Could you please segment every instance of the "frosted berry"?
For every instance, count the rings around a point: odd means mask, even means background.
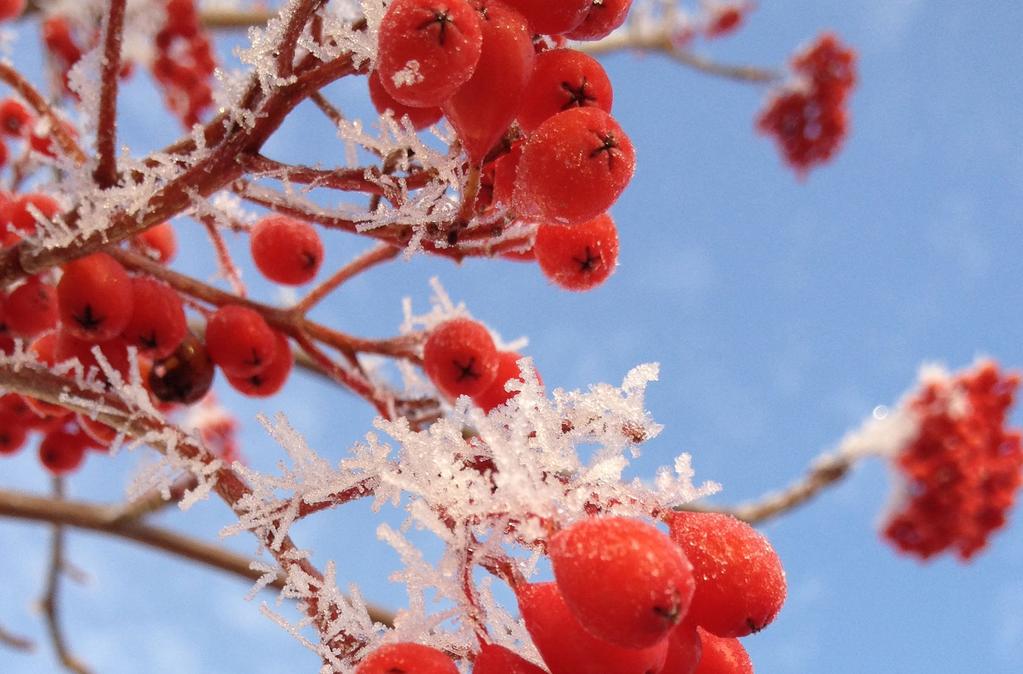
[[[691,565],[682,552],[669,537],[655,527],[640,520],[618,517],[599,517],[579,521],[555,534],[549,542],[548,550],[559,590],[578,621],[594,636],[626,648],[646,648],[662,642],[686,615],[695,587]]]
[[[619,247],[617,232],[613,219],[605,213],[587,222],[572,226],[543,224],[538,227],[533,249],[533,253],[544,275],[555,284],[565,289],[575,291],[585,291],[600,285],[615,271]]]
[[[666,658],[668,643],[666,638],[652,648],[628,649],[600,640],[592,635],[580,625],[569,608],[555,583],[523,584],[516,589],[519,608],[527,629],[551,674],[647,674],[659,672]]]
[[[524,131],[532,131],[548,118],[562,111],[578,107],[597,107],[607,112],[611,110],[613,98],[612,86],[602,66],[592,57],[573,49],[556,49],[543,52],[537,57],[533,73],[523,94],[517,118]]]
[[[446,395],[454,399],[462,395],[473,396],[480,393],[490,385],[497,373],[498,365],[498,354],[490,334],[482,324],[468,319],[461,318],[447,321],[434,328],[424,346],[423,367],[433,383]]]
[[[134,241],[146,254],[160,262],[165,264],[173,260],[177,251],[176,235],[172,225],[168,221],[147,229],[134,237]]]
[[[748,654],[739,640],[735,638],[722,638],[702,629],[698,629],[701,646],[701,657],[694,674],[753,674],[753,666]],[[664,674],[673,674],[666,671]]]
[[[12,291],[3,302],[3,321],[11,335],[28,339],[55,327],[58,320],[58,304],[55,288],[36,277],[32,277]]]
[[[238,377],[249,377],[259,373],[266,369],[272,360],[276,350],[277,341],[273,331],[259,313],[251,309],[237,305],[227,305],[217,310],[208,321],[206,331],[206,344],[210,358],[228,374]]]
[[[355,669],[355,674],[458,674],[458,669],[450,657],[441,651],[427,646],[413,643],[396,643],[383,646],[369,654]]]
[[[52,124],[48,119],[43,121],[37,121],[30,130],[28,137],[28,143],[32,150],[47,157],[55,157],[59,145],[54,138]],[[66,121],[59,121],[66,135],[73,139],[77,138],[78,134],[74,127]]]
[[[81,364],[84,374],[88,376],[91,371],[101,382],[109,383],[109,378],[102,368],[94,350],[98,350],[111,368],[120,374],[122,380],[127,381],[130,366],[127,350],[127,343],[120,337],[98,343],[82,340],[63,329],[56,332],[57,338],[54,352],[57,362],[76,360]]]
[[[32,124],[34,119],[32,114],[23,104],[16,100],[11,98],[7,98],[0,101],[0,133],[13,137],[21,137],[27,128]]]
[[[130,280],[133,296],[133,311],[130,319],[121,336],[129,343],[137,347],[140,354],[156,359],[167,357],[175,350],[187,334],[187,323],[182,301],[178,293],[165,283],[147,277],[135,277]]]
[[[437,123],[444,115],[440,107],[418,107],[408,106],[395,100],[382,84],[378,71],[373,71],[367,78],[371,101],[378,113],[382,115],[389,110],[397,121],[407,116],[414,129],[421,130]]]
[[[581,23],[565,35],[569,38],[582,41],[597,40],[605,37],[624,23],[632,4],[632,0],[592,0]]]
[[[663,668],[659,674],[694,674],[701,657],[701,643],[697,628],[690,620],[684,620],[670,635],[666,661]]]
[[[275,333],[276,343],[274,356],[267,367],[259,373],[245,377],[237,377],[230,374],[226,374],[229,383],[237,390],[246,395],[257,397],[268,397],[278,392],[286,382],[292,368],[294,359],[287,337],[281,333]]]
[[[479,164],[496,144],[513,120],[533,68],[535,56],[528,25],[518,12],[495,0],[475,0],[474,5],[479,14],[483,40],[480,58],[472,78],[456,91],[442,106],[448,120],[457,133],[472,162]]]
[[[777,554],[766,538],[749,525],[731,516],[717,513],[674,512],[667,518],[672,538],[684,551],[692,563],[696,580],[696,589],[689,615],[691,621],[718,636],[727,637],[743,636],[761,630],[774,619],[783,604],[786,593],[785,574]]]
[[[211,388],[215,373],[215,367],[203,344],[192,335],[188,335],[171,355],[161,360],[154,362],[147,379],[149,389],[158,400],[167,403],[191,404],[203,398]]]
[[[506,0],[507,4],[517,10],[526,18],[533,33],[554,35],[570,31],[581,23],[590,7],[592,0]]]
[[[506,648],[495,644],[484,644],[476,658],[473,664],[472,674],[548,674],[543,669]]]
[[[406,105],[421,107],[436,107],[445,101],[472,76],[481,53],[482,35],[479,16],[466,0],[396,0],[389,5],[380,26],[378,57],[376,65],[382,84],[394,99]]]
[[[506,390],[506,384],[513,379],[523,380],[518,362],[522,357],[518,352],[499,352],[497,371],[492,383],[480,393],[472,397],[473,401],[487,413],[495,408],[507,402],[517,395],[517,392],[510,392]]]
[[[130,277],[118,262],[105,253],[96,253],[65,264],[63,274],[57,286],[57,292],[60,314],[64,329],[80,339],[88,341],[106,341],[120,334],[127,325],[132,315],[132,286]]]
[[[272,281],[290,285],[300,285],[313,279],[318,271],[324,256],[323,245],[315,228],[308,223],[283,216],[274,216],[264,218],[256,224],[251,233],[250,248],[255,264],[262,274]]]
[[[35,232],[37,227],[36,211],[45,219],[51,220],[60,212],[60,208],[56,201],[47,195],[39,193],[30,193],[17,196],[6,204],[0,217],[0,224],[3,230],[0,234],[0,240],[9,245],[19,240],[22,236]]]
[[[545,120],[525,142],[518,170],[513,202],[518,214],[542,222],[569,224],[584,222],[603,213],[614,203],[630,181],[635,167],[635,154],[630,140],[611,116],[599,108],[586,107],[567,110]]]
[[[79,467],[84,460],[86,451],[92,441],[76,427],[72,430],[63,427],[47,432],[43,437],[38,450],[41,463],[50,472],[55,475],[64,475],[73,471]]]

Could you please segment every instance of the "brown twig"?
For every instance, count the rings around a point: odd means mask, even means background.
[[[294,58],[298,41],[311,15],[315,13],[327,0],[301,0],[299,6],[293,9],[277,49],[277,72],[279,78],[288,78],[293,74]]]
[[[35,650],[35,643],[31,640],[13,633],[0,626],[0,643],[8,648],[28,653]]]
[[[121,65],[121,56],[126,0],[111,0],[109,11],[106,18],[103,39],[103,60],[101,68],[101,79],[96,141],[97,147],[98,162],[93,175],[100,188],[109,188],[117,182],[117,161],[116,157],[117,131],[117,99]]]
[[[110,515],[111,519],[117,522],[137,521],[180,501],[187,492],[195,488],[198,483],[195,476],[187,475],[180,478],[168,488],[168,498],[164,498],[163,490],[155,489],[141,496],[118,507]]]
[[[399,248],[385,244],[381,244],[360,255],[350,262],[342,267],[329,278],[311,291],[300,301],[295,305],[294,310],[304,315],[319,302],[345,282],[376,265],[392,259],[401,252]]]

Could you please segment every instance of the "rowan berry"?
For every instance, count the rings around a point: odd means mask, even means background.
[[[490,385],[480,393],[473,396],[473,401],[481,408],[488,413],[495,408],[506,403],[518,394],[515,392],[506,391],[506,384],[513,379],[523,380],[518,362],[522,357],[518,352],[498,352],[498,363],[495,377]]]
[[[154,362],[147,378],[149,389],[158,400],[167,403],[191,404],[203,398],[211,388],[215,373],[215,367],[202,342],[191,335],[187,335],[175,352],[166,358]]]
[[[133,311],[129,321],[121,335],[127,342],[137,347],[140,354],[156,359],[167,357],[175,350],[187,334],[187,324],[183,303],[178,293],[165,283],[147,277],[132,277],[131,282],[133,301]]]
[[[559,0],[555,2],[548,0],[505,0],[507,4],[522,14],[528,22],[532,33],[555,35],[568,32],[580,24],[591,7],[592,0]]]
[[[0,222],[3,230],[0,234],[0,240],[9,245],[21,239],[23,235],[35,232],[37,227],[36,212],[47,220],[51,220],[61,211],[58,203],[50,197],[41,193],[29,193],[14,197],[6,203],[0,216]]]
[[[427,646],[413,643],[395,643],[380,647],[367,656],[355,669],[355,674],[458,674],[458,669],[450,657],[441,651]]]
[[[484,644],[475,659],[473,665],[472,674],[548,674],[541,668],[506,648],[495,644]]]
[[[31,149],[44,156],[52,158],[56,156],[56,152],[54,148],[53,126],[51,120],[38,121],[31,127],[28,137],[28,142]],[[77,139],[78,133],[72,125],[64,121],[58,121],[66,135],[72,139]]]
[[[308,223],[283,216],[272,215],[263,219],[256,224],[252,231],[250,239],[250,248],[255,264],[262,274],[272,281],[290,285],[301,285],[313,279],[318,271],[324,256],[323,245],[315,228]]]
[[[260,314],[252,309],[236,305],[226,305],[217,310],[208,320],[206,330],[206,344],[210,358],[228,374],[238,377],[249,377],[264,371],[269,365],[275,355],[277,343],[275,334]]]
[[[694,674],[701,657],[701,643],[697,627],[691,621],[687,619],[675,628],[670,635],[666,661],[663,668],[659,674]]]
[[[492,192],[492,203],[511,206],[518,166],[518,162],[521,158],[523,142],[519,141],[511,144],[509,151],[496,159],[493,163]]]
[[[753,666],[748,654],[739,640],[735,638],[719,637],[703,629],[698,629],[701,646],[701,654],[699,663],[694,674],[753,674]]]
[[[581,23],[577,27],[566,33],[566,37],[575,40],[585,41],[598,40],[608,35],[624,23],[632,4],[632,0],[592,0]]]
[[[548,118],[562,111],[578,107],[597,107],[607,112],[611,110],[613,98],[612,86],[602,66],[592,57],[573,49],[555,49],[544,52],[538,56],[531,76],[523,94],[517,117],[520,126],[526,131],[532,131]]]
[[[785,574],[777,554],[766,538],[748,524],[729,515],[717,513],[673,512],[667,518],[672,538],[682,549],[692,563],[696,580],[696,588],[688,618],[695,624],[721,637],[738,637],[759,631],[772,621],[782,606],[786,593]]]
[[[96,342],[109,340],[121,333],[130,321],[133,309],[133,295],[131,279],[120,263],[105,253],[95,253],[72,261],[64,265],[63,274],[57,286],[57,292],[60,315],[64,329],[79,339]]]
[[[41,333],[53,329],[58,322],[58,304],[55,288],[38,277],[30,277],[27,281],[15,289],[4,299],[2,308],[3,322],[11,335],[24,338],[32,338]]]
[[[559,590],[580,624],[596,637],[626,648],[646,648],[662,642],[686,615],[695,588],[692,567],[682,552],[665,533],[640,520],[618,517],[598,517],[579,521],[551,537],[548,550]]]
[[[148,255],[159,262],[165,264],[169,262],[175,257],[177,250],[177,244],[175,232],[172,225],[167,221],[146,230],[134,237],[135,243]]]
[[[28,430],[14,415],[0,410],[0,455],[12,455],[18,452],[23,447],[28,435]]]
[[[94,420],[79,413],[76,417],[76,421],[83,431],[94,443],[91,448],[99,450],[109,451],[109,447],[116,438],[118,434],[117,430],[97,420]]]
[[[92,441],[75,426],[68,424],[62,427],[51,430],[44,435],[38,449],[40,461],[44,467],[54,475],[65,475],[77,469],[84,460],[86,451]]]
[[[496,0],[473,0],[479,14],[483,39],[481,55],[473,76],[446,101],[442,107],[447,118],[456,132],[471,161],[479,165],[499,140],[513,120],[534,64],[535,54],[528,25],[516,11]]]
[[[433,383],[446,395],[452,399],[465,394],[471,397],[484,391],[496,377],[498,366],[498,354],[492,338],[486,328],[478,322],[462,318],[447,321],[434,328],[424,346],[423,367]]]
[[[513,202],[517,214],[542,222],[573,224],[592,219],[604,212],[616,201],[631,179],[635,165],[635,154],[631,141],[614,119],[600,108],[586,107],[566,110],[547,119],[526,140],[519,163]]]
[[[617,232],[613,219],[605,213],[589,221],[573,226],[542,224],[537,229],[533,252],[541,270],[548,279],[560,287],[574,291],[589,290],[601,284],[615,271],[619,247]]]
[[[743,2],[731,4],[716,5],[710,9],[707,24],[703,33],[709,38],[721,37],[736,31],[741,25],[746,12],[753,7]]]
[[[58,361],[56,354],[57,336],[56,332],[50,332],[36,338],[29,346],[28,351],[42,364],[48,367],[53,367]],[[31,410],[42,417],[50,417],[59,418],[69,415],[68,411],[63,407],[24,395],[24,401]]]
[[[98,350],[111,368],[120,374],[122,380],[127,380],[130,367],[130,363],[127,351],[127,342],[119,336],[100,343],[82,340],[62,328],[56,332],[57,338],[54,354],[58,363],[76,359],[81,365],[84,373],[87,377],[91,371],[101,381],[109,384],[109,377],[103,370],[94,351]]]
[[[293,354],[286,336],[279,332],[275,334],[276,342],[275,351],[272,359],[266,368],[257,374],[246,377],[238,377],[225,372],[228,382],[237,390],[246,395],[256,397],[268,397],[276,393],[282,388],[290,374],[294,361]]]
[[[544,662],[553,674],[647,674],[660,671],[665,661],[668,645],[667,638],[652,647],[640,649],[623,648],[596,638],[579,623],[566,603],[555,583],[522,584],[516,590],[519,608],[526,627]]]
[[[25,9],[26,5],[26,0],[0,0],[0,21],[7,21],[19,17]]]
[[[396,0],[389,5],[380,25],[376,68],[384,87],[395,100],[406,105],[418,107],[437,107],[473,76],[482,46],[482,32],[478,15],[466,0]]]
[[[418,107],[405,105],[394,99],[381,82],[379,72],[375,70],[367,76],[370,99],[378,113],[382,115],[389,111],[396,121],[400,121],[403,117],[407,117],[413,128],[420,131],[437,123],[443,116],[443,112],[440,107]]]
[[[25,132],[34,122],[34,117],[24,105],[18,101],[12,98],[7,98],[0,101],[0,133],[13,137],[21,137]]]

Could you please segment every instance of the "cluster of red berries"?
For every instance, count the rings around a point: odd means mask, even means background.
[[[824,34],[806,49],[793,57],[792,66],[797,78],[793,84],[772,96],[766,109],[762,111],[757,121],[758,131],[775,137],[786,160],[796,171],[802,174],[817,165],[826,162],[837,152],[848,133],[848,117],[847,106],[849,94],[855,83],[855,52],[841,44],[833,34]]]
[[[602,38],[624,22],[632,0],[568,0],[558,3],[518,0],[397,0],[390,4],[380,27],[378,58],[369,80],[371,98],[379,111],[407,115],[414,128],[424,128],[445,116],[454,128],[472,164],[480,169],[482,188],[476,203],[477,213],[503,207],[523,221],[537,223],[541,231],[532,252],[516,257],[536,257],[544,273],[555,283],[571,290],[584,290],[600,284],[614,271],[617,255],[617,233],[606,211],[618,198],[632,177],[636,157],[630,140],[611,115],[612,87],[600,63],[576,50],[556,47],[568,39],[592,40]]]
[[[889,516],[883,531],[885,537],[901,551],[925,559],[950,549],[966,561],[984,548],[990,535],[1004,525],[1023,479],[1023,448],[1019,430],[1006,427],[1007,416],[1020,382],[1019,375],[1001,373],[995,363],[986,362],[947,381],[930,382],[909,403],[909,410],[918,417],[919,430],[914,438],[899,452],[894,462],[905,481],[903,501]]]
[[[752,674],[752,663],[738,638],[760,630],[774,619],[785,599],[786,583],[780,560],[766,539],[745,523],[723,514],[678,512],[668,516],[669,535],[642,521],[617,517],[599,517],[582,520],[552,535],[547,546],[556,581],[520,584],[515,589],[521,616],[547,671],[501,646],[486,644],[474,659],[472,674],[634,674]],[[459,670],[444,652],[417,644],[401,643],[383,647],[368,655],[356,670],[357,674],[380,674],[396,671],[436,674],[453,674]]]
[[[28,148],[48,157],[55,156],[50,120],[41,121],[19,101],[13,98],[0,99],[0,136],[25,143]],[[7,163],[9,152],[6,144],[0,137],[0,168]],[[61,119],[60,123],[71,138],[77,137],[77,130],[69,123]],[[0,232],[1,237],[5,232]]]
[[[212,80],[216,64],[211,41],[201,24],[195,0],[166,0],[166,23],[156,36],[155,42],[157,53],[152,65],[152,73],[162,88],[167,106],[188,128],[199,122],[201,116],[213,103]]]
[[[87,43],[83,45],[83,41],[77,38],[67,17],[59,14],[53,14],[44,19],[41,25],[41,31],[43,42],[51,57],[52,61],[59,72],[65,93],[72,94],[69,78],[71,69],[76,65],[85,53],[96,46],[100,38],[100,33],[98,29],[92,32]],[[129,78],[133,71],[133,63],[127,61],[123,63],[119,74],[121,78]]]
[[[86,417],[69,415],[59,408],[49,406],[47,411],[41,407],[46,404],[24,398],[16,394],[8,394],[0,397],[0,456],[10,456],[18,453],[35,433],[41,434],[38,454],[42,465],[56,475],[68,473],[78,468],[83,462],[89,450],[105,451],[116,434],[103,425]]]

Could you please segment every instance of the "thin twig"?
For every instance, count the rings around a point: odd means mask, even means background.
[[[401,249],[385,244],[381,244],[360,255],[340,269],[314,289],[294,306],[294,310],[304,315],[319,302],[345,282],[376,265],[392,259],[400,253]]]
[[[121,65],[121,56],[126,0],[110,0],[109,11],[106,16],[104,36],[103,59],[101,72],[100,95],[96,137],[98,162],[93,175],[100,188],[109,188],[117,182],[117,163],[116,156],[117,134],[117,99]]]
[[[2,626],[0,626],[0,644],[12,649],[28,653],[35,651],[35,643],[29,639],[15,634],[7,630]]]
[[[154,489],[141,496],[118,507],[109,515],[114,522],[124,522],[141,519],[180,501],[187,492],[195,488],[198,482],[194,475],[187,475],[180,478],[169,487],[166,499],[162,490]]]
[[[50,124],[50,133],[56,141],[63,153],[69,156],[78,164],[83,164],[86,160],[86,156],[76,141],[69,132],[68,128],[41,93],[8,63],[0,61],[0,80],[6,83],[18,93],[39,115],[47,118]]]
[[[301,0],[300,4],[292,10],[283,34],[277,46],[277,73],[279,78],[288,78],[293,74],[294,58],[298,41],[310,16],[315,13],[327,0]]]

